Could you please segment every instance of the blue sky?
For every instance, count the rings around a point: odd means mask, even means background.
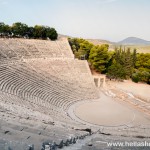
[[[33,26],[36,24],[43,25],[47,25],[51,27],[55,27],[58,32],[62,34],[78,37],[89,38],[105,39],[113,41],[118,41],[130,36],[134,36],[145,39],[150,41],[150,0],[0,0],[0,22],[4,22],[10,25],[15,22],[22,22]]]

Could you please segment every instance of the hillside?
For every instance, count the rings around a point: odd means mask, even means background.
[[[135,37],[129,37],[125,39],[117,43],[117,44],[121,45],[119,44],[124,45],[150,45],[150,41],[149,41]]]
[[[112,44],[114,43],[106,40],[98,39],[88,39],[86,40],[94,44],[95,45],[108,44]]]
[[[114,50],[116,46],[118,46],[122,45],[126,47],[127,49],[128,47],[132,50],[136,48],[138,53],[150,53],[150,41],[148,41],[138,38],[134,37],[131,37],[127,38],[119,42],[117,42],[117,43],[105,40],[97,39],[89,39],[87,40],[95,45],[109,44],[109,50],[112,51]]]
[[[109,46],[109,51],[114,51],[115,47],[122,45],[124,45],[127,49],[128,47],[132,50],[136,48],[138,53],[150,53],[150,41],[146,41],[138,38],[130,37],[132,38],[128,38],[124,40],[119,42],[112,42],[107,40],[99,39],[85,39],[91,43],[95,44],[93,45],[97,45],[108,44]],[[58,35],[58,39],[65,38],[75,38],[70,36],[60,34]],[[130,39],[131,39],[135,42],[132,42],[132,45]],[[125,44],[122,44],[123,42],[124,41]],[[127,41],[126,43],[125,40]],[[144,44],[141,43],[146,43]],[[129,42],[130,40],[130,44]]]

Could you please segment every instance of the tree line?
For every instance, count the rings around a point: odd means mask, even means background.
[[[91,68],[99,72],[100,73],[105,74],[111,79],[123,80],[124,79],[131,79],[135,82],[140,82],[138,81],[145,82],[149,84],[150,84],[150,55],[149,53],[143,54],[145,53],[137,53],[136,49],[132,50],[129,48],[121,47],[117,47],[116,46],[115,51],[109,51],[109,44],[95,45],[83,39],[74,38],[70,38],[69,41],[71,47],[73,52],[74,53],[76,58],[80,59],[84,59],[88,60],[89,63]]]
[[[47,39],[56,40],[58,36],[57,31],[56,32],[55,28],[51,28],[48,26],[39,25],[35,25],[34,27],[26,25],[26,24],[19,22],[13,23],[12,26],[10,26],[2,22],[0,24],[0,37],[9,37],[24,38],[28,38],[43,39]]]

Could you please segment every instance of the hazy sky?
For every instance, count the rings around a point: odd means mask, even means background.
[[[22,22],[31,25],[39,24],[42,25],[47,25],[51,27],[55,27],[58,32],[62,34],[79,37],[88,38],[94,38],[105,39],[113,41],[118,41],[130,36],[134,36],[148,40],[150,40],[150,0],[0,0],[0,22],[4,22],[10,25],[15,22]]]

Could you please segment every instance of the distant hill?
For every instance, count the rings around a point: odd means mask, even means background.
[[[88,41],[94,44],[95,45],[109,44],[113,44],[114,43],[106,40],[98,39],[85,39]]]
[[[117,44],[122,45],[150,45],[150,41],[146,41],[146,40],[135,37],[129,37],[125,39],[117,43]]]
[[[134,37],[130,37],[128,38],[127,38],[119,42],[112,42],[107,40],[97,39],[85,39],[88,41],[94,44],[95,45],[109,44],[109,51],[114,51],[115,47],[117,47],[121,45],[125,45],[126,48],[131,48],[133,51],[133,49],[137,49],[137,52],[140,53],[150,53],[150,41],[148,41],[138,38]],[[58,37],[58,39],[65,37],[67,38],[71,37],[69,38],[74,38],[76,37],[66,36],[68,35],[59,34]]]

